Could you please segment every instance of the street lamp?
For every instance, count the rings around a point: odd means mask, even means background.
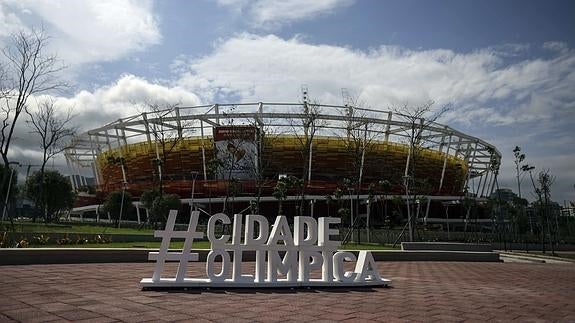
[[[191,172],[192,182],[192,188],[190,206],[190,215],[191,215],[194,209],[194,202],[195,184],[196,180],[198,176],[199,172],[195,171],[193,171]]]
[[[122,189],[121,206],[120,211],[118,224],[118,228],[120,228],[121,223],[122,219],[124,203],[125,194],[127,183],[125,180],[122,184]]]
[[[4,206],[2,216],[2,221],[4,221],[7,210],[7,207],[10,193],[12,180],[15,168],[11,168],[10,165],[15,165],[20,166],[20,163],[18,162],[10,162],[7,164],[11,171],[8,185]]]
[[[411,208],[410,203],[410,197],[409,184],[410,176],[406,174],[406,175],[402,177],[406,195],[406,204],[408,221],[409,237],[409,241],[412,242],[414,241],[414,232],[413,227],[414,225],[412,217],[413,217]]]

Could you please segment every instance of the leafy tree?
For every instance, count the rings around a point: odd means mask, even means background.
[[[142,204],[144,208],[145,208],[149,211],[152,207],[154,200],[158,197],[160,196],[159,191],[154,189],[155,190],[150,190],[144,191],[140,197],[140,201]]]
[[[69,180],[58,172],[49,170],[44,172],[44,177],[40,172],[36,172],[27,179],[25,186],[25,195],[32,200],[35,201],[36,207],[43,210],[44,220],[47,223],[57,220],[56,215],[72,208],[75,197]],[[43,186],[45,189],[44,194],[40,195]]]
[[[286,176],[288,177],[283,177],[278,180],[273,190],[272,196],[274,196],[278,201],[278,215],[283,215],[283,202],[287,197],[290,189],[301,188],[303,185],[303,180],[298,178],[294,176]]]
[[[168,215],[170,210],[179,210],[181,206],[181,202],[180,197],[176,194],[164,194],[163,196],[159,196],[155,199],[149,212],[151,216],[154,223],[160,223],[164,226],[167,221]]]
[[[104,212],[108,212],[114,221],[117,227],[120,221],[120,213],[123,217],[133,210],[132,197],[130,193],[125,191],[114,191],[109,193],[104,202],[103,208]]]
[[[161,196],[159,190],[151,190],[143,192],[140,198],[141,203],[148,211],[150,218],[150,222],[155,224],[160,223],[165,224],[170,210],[175,209],[180,209],[181,205],[181,201],[179,196],[175,194],[165,194]]]
[[[513,150],[514,156],[514,160],[516,171],[516,178],[518,189],[518,194],[519,198],[522,198],[521,187],[521,183],[526,173],[536,168],[525,163],[524,163],[526,156],[524,153],[521,153],[521,149],[518,145]]]

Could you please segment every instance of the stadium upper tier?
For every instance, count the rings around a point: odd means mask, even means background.
[[[407,174],[415,178],[414,185],[423,195],[461,195],[466,189],[478,196],[485,196],[491,193],[500,162],[501,155],[495,147],[478,138],[472,137],[447,126],[394,112],[352,107],[295,103],[246,103],[174,108],[127,117],[76,136],[65,154],[69,164],[93,169],[99,190],[106,192],[126,187],[137,195],[157,184],[160,177],[165,191],[189,196],[195,178],[195,192],[198,196],[220,196],[229,192],[229,178],[235,178],[241,187],[239,194],[251,195],[259,187],[265,195],[270,195],[279,175],[291,175],[307,178],[307,191],[311,194],[330,194],[346,178],[355,178],[360,171],[364,190],[371,183],[384,179],[389,180],[393,186],[392,191],[401,192],[400,187]]]

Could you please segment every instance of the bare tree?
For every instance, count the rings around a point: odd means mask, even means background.
[[[44,186],[44,180],[45,168],[48,161],[67,148],[66,143],[70,137],[74,135],[76,128],[69,125],[72,118],[70,109],[62,115],[58,115],[53,99],[47,99],[39,103],[36,111],[30,111],[30,109],[26,109],[26,112],[29,116],[27,123],[31,129],[33,134],[37,135],[40,140],[40,147],[42,150],[42,160],[39,171],[42,182],[39,192],[40,193],[37,197],[37,201],[44,201],[43,194],[46,189]],[[45,219],[47,219],[47,207],[44,205],[38,205],[42,203],[37,203],[37,205],[43,207]]]
[[[540,171],[537,181],[538,187],[535,187],[536,194],[538,195],[540,207],[540,212],[542,223],[542,232],[547,231],[549,241],[551,248],[552,254],[555,255],[555,250],[554,243],[557,239],[554,239],[556,235],[556,230],[552,229],[552,224],[550,224],[551,217],[556,218],[555,212],[552,212],[551,207],[551,187],[555,181],[555,177],[547,170]],[[543,233],[543,241],[544,239],[545,233]]]
[[[40,168],[41,173],[43,173],[46,165],[50,159],[68,148],[65,144],[69,138],[75,134],[76,128],[70,125],[70,123],[73,117],[70,110],[59,116],[53,99],[47,99],[39,103],[36,111],[30,111],[28,108],[26,111],[30,118],[27,122],[33,133],[40,137],[40,147],[43,152],[43,156]]]
[[[277,178],[277,174],[271,178],[268,176],[272,173],[273,161],[273,147],[277,142],[279,134],[274,132],[272,128],[262,120],[255,120],[257,121],[250,124],[257,129],[256,140],[256,154],[246,154],[247,161],[246,165],[248,169],[247,170],[254,179],[256,200],[254,202],[254,206],[253,210],[254,214],[259,214],[262,193],[265,187],[273,183]]]
[[[369,118],[366,110],[349,105],[347,108],[346,119],[346,125],[345,134],[342,139],[346,148],[347,153],[351,158],[352,163],[351,168],[351,179],[348,184],[349,188],[355,191],[356,196],[355,211],[353,206],[350,209],[350,230],[359,229],[356,223],[359,218],[359,207],[360,203],[359,199],[361,194],[364,175],[366,168],[365,158],[373,151],[376,138],[379,132],[377,131],[376,126]],[[350,204],[352,202],[350,197]]]
[[[303,215],[305,202],[304,200],[306,187],[307,187],[311,178],[312,157],[313,141],[319,128],[325,125],[325,121],[319,118],[321,110],[318,102],[309,103],[306,99],[302,105],[300,113],[300,118],[291,120],[291,126],[299,148],[302,158],[302,165],[303,167],[301,177],[303,183],[299,192],[300,198],[300,206],[298,210],[299,215]]]
[[[161,197],[163,193],[163,171],[169,156],[175,148],[184,138],[183,132],[187,125],[182,124],[179,118],[178,104],[151,102],[145,104],[144,120],[147,127],[154,140],[153,144],[155,147],[156,157],[153,161],[157,170],[158,189]],[[174,124],[173,120],[176,120],[176,124]]]
[[[414,242],[417,220],[414,216],[414,212],[411,201],[413,193],[419,192],[426,188],[424,179],[418,177],[416,172],[418,158],[426,148],[427,150],[426,129],[449,109],[444,107],[434,112],[432,108],[434,103],[432,100],[426,103],[412,108],[407,105],[394,110],[402,121],[408,125],[403,128],[404,137],[407,138],[408,149],[408,153],[403,180],[403,185],[405,190],[408,220],[409,240]],[[412,200],[416,200],[415,195]]]
[[[44,52],[48,42],[48,37],[41,31],[26,32],[22,31],[12,35],[10,44],[2,50],[6,63],[0,67],[0,97],[3,101],[0,113],[1,124],[0,143],[0,155],[5,165],[9,163],[8,155],[10,146],[18,120],[22,113],[26,109],[29,97],[33,95],[63,88],[67,85],[54,76],[64,68],[59,62],[55,55],[46,55]]]

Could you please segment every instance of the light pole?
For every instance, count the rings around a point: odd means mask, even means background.
[[[412,217],[412,212],[410,204],[410,197],[409,184],[410,176],[406,175],[407,176],[403,176],[403,183],[405,188],[406,194],[406,203],[408,222],[409,237],[409,241],[412,242],[414,241],[414,229],[413,227],[414,225]]]
[[[17,162],[9,162],[8,164],[8,168],[12,169],[11,170],[6,196],[5,200],[4,205],[2,216],[2,221],[4,221],[7,210],[7,207],[10,193],[12,180],[14,172],[15,169],[10,167],[10,165],[15,165],[19,166],[21,165]]]
[[[128,183],[124,181],[122,184],[122,189],[121,206],[120,213],[119,215],[118,228],[120,228],[120,226],[122,218],[124,203],[125,192],[127,184]]]
[[[194,171],[191,172],[192,180],[192,189],[191,193],[190,210],[190,215],[191,215],[194,209],[194,202],[195,184],[196,180],[199,173],[200,172]]]

